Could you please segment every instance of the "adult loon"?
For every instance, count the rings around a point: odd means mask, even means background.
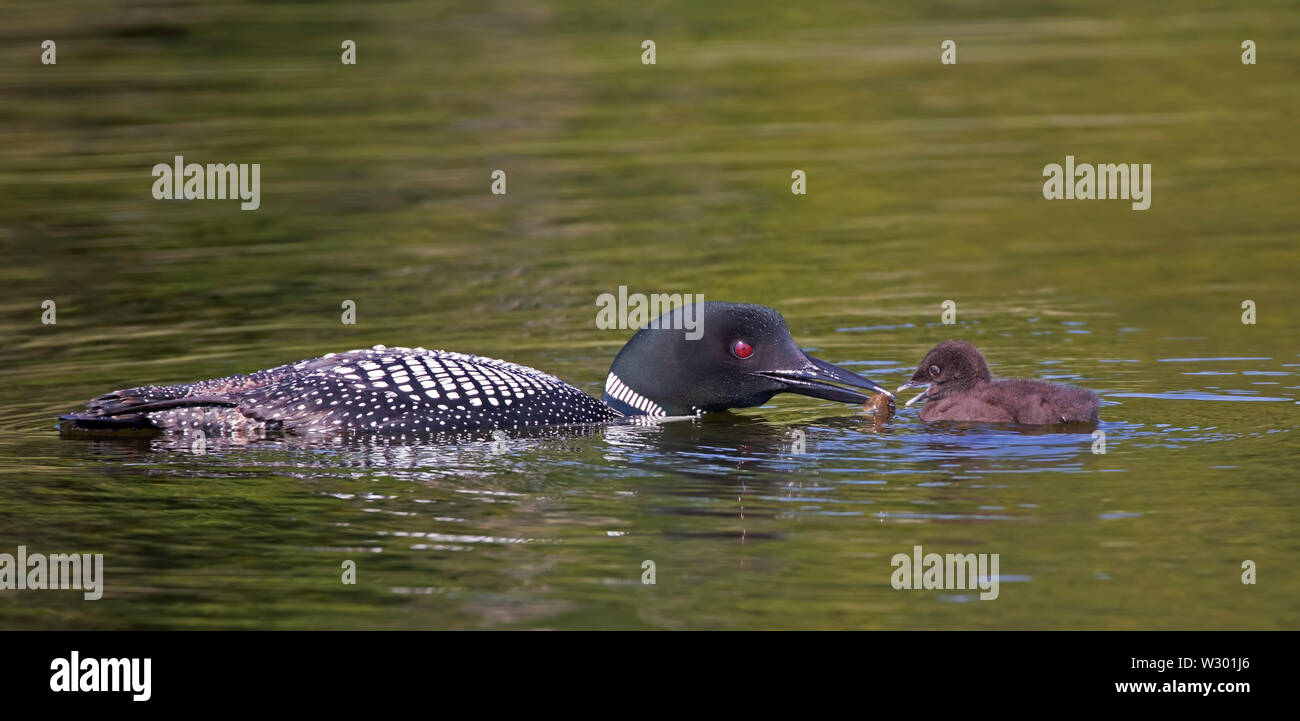
[[[634,334],[612,362],[600,400],[542,371],[500,360],[443,351],[378,346],[319,357],[248,374],[170,386],[144,386],[110,392],[87,403],[87,411],[60,416],[77,429],[136,427],[221,432],[278,429],[303,433],[330,431],[405,433],[506,429],[563,424],[600,423],[631,416],[667,417],[762,405],[776,393],[791,392],[838,402],[861,403],[870,398],[858,388],[891,395],[871,380],[803,353],[791,336],[779,312],[757,305],[708,302],[669,311]],[[698,333],[684,331],[692,317]]]
[[[910,405],[924,397],[925,403],[920,416],[922,421],[967,421],[1049,425],[1061,423],[1094,423],[1098,421],[1098,396],[1090,390],[1031,379],[994,379],[980,351],[970,342],[949,340],[937,345],[925,357],[911,379],[898,388],[899,393],[908,388],[923,386],[927,389],[906,404]]]

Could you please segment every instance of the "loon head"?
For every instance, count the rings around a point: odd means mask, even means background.
[[[988,383],[993,378],[985,360],[979,350],[970,342],[949,340],[937,345],[929,351],[912,377],[898,388],[898,392],[915,387],[926,387],[925,391],[907,402],[907,406],[923,398],[931,401],[968,391],[981,383]]]
[[[794,341],[781,315],[771,308],[755,305],[714,302],[705,302],[669,310],[635,334],[615,358],[608,375],[602,400],[625,415],[677,416],[761,405],[777,393],[788,392],[859,405],[871,397],[859,389],[893,395],[867,378],[805,354]]]

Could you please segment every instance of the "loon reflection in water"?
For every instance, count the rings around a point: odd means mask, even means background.
[[[130,428],[202,430],[209,433],[275,430],[309,433],[336,431],[410,433],[494,429],[609,422],[620,418],[684,416],[764,404],[776,393],[791,392],[827,400],[861,404],[870,397],[859,389],[889,394],[873,381],[803,353],[791,336],[779,312],[758,305],[706,302],[694,308],[675,308],[632,336],[611,365],[600,401],[547,373],[505,361],[443,351],[384,347],[333,354],[248,374],[170,386],[144,386],[111,392],[88,402],[86,411],[64,415],[64,431]],[[688,338],[682,313],[690,309],[703,328],[702,338]]]

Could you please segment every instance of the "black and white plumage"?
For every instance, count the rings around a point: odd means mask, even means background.
[[[282,430],[301,433],[360,432],[402,435],[598,423],[629,417],[653,419],[760,405],[777,393],[791,392],[834,401],[860,404],[869,397],[862,390],[889,393],[868,379],[805,354],[794,341],[779,313],[763,306],[709,302],[672,310],[634,334],[612,363],[600,400],[542,371],[496,359],[451,352],[381,346],[325,356],[248,374],[170,386],[142,386],[111,392],[89,402],[85,411],[62,416],[66,430],[153,428],[202,431],[212,433]]]
[[[129,424],[207,431],[290,429],[300,432],[349,431],[396,433],[440,432],[449,430],[508,429],[548,425],[605,422],[620,415],[601,402],[555,377],[532,368],[490,358],[444,351],[378,347],[333,354],[248,374],[171,386],[147,386],[116,391],[90,401],[86,412],[65,417],[81,422],[110,421],[117,425]]]

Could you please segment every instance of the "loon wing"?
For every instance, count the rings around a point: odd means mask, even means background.
[[[612,409],[581,390],[541,371],[491,358],[442,351],[378,347],[333,354],[250,374],[175,386],[151,386],[116,391],[89,402],[86,412],[63,417],[87,427],[114,427],[197,428],[215,430],[246,428],[281,428],[307,432],[349,430],[384,432],[408,432],[510,428],[608,421],[617,415]]]

